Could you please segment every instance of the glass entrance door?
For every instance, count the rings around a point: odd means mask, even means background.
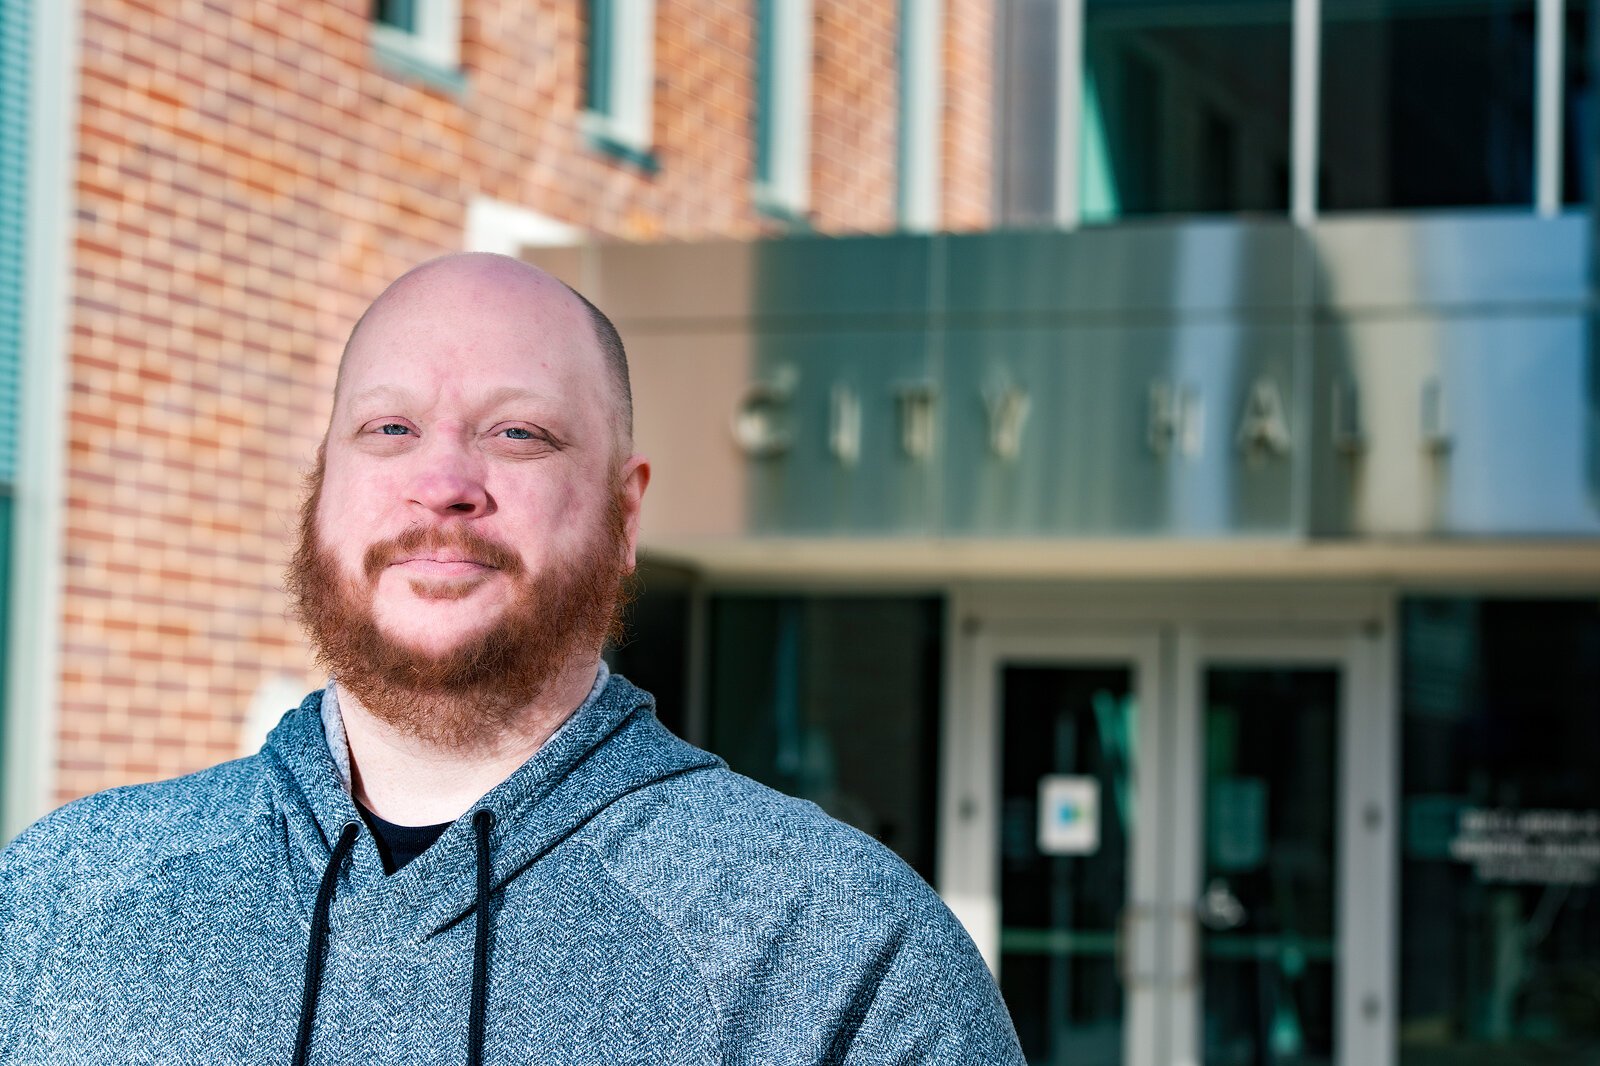
[[[1201,947],[1202,1061],[1211,1066],[1332,1066],[1335,1040],[1337,795],[1340,670],[1332,666],[1206,665],[1201,669],[1204,803],[1200,888],[1195,908]]]
[[[1356,638],[1220,637],[1173,625],[1124,642],[1031,637],[981,639],[977,664],[989,682],[995,811],[992,851],[995,918],[991,942],[979,941],[994,966],[1030,1063],[1086,1066],[1380,1066],[1392,1057],[1381,1037],[1382,1004],[1361,981],[1387,963],[1370,899],[1386,893],[1389,874],[1361,834],[1374,826],[1368,784],[1383,774],[1353,770],[1345,753],[1354,692],[1367,677]],[[1351,916],[1369,924],[1353,970],[1346,959],[1360,937]]]
[[[1084,1066],[1114,1066],[1122,1062],[1126,1005],[1119,934],[1128,895],[1133,820],[1136,703],[1133,691],[1133,668],[1125,662],[1100,665],[1004,665],[1001,670],[1003,719],[1001,866],[1001,983],[1031,1062]]]
[[[994,939],[984,947],[996,971],[1030,1063],[1113,1066],[1159,1062],[1157,1020],[1159,892],[1159,792],[1147,783],[1160,775],[1163,739],[1151,710],[1157,703],[1159,644],[1152,634],[1123,638],[1098,635],[1072,639],[1023,637],[983,645],[986,735],[997,747],[992,787],[998,798],[994,876],[997,919]]]

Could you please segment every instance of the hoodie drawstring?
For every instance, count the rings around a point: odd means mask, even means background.
[[[477,849],[476,925],[471,993],[468,1023],[467,1066],[482,1066],[488,972],[489,924],[489,902],[491,879],[489,836],[494,819],[493,811],[481,808],[473,817]]]
[[[482,1066],[488,975],[489,927],[489,903],[491,880],[489,837],[494,820],[493,811],[481,809],[472,817],[476,846],[476,920],[471,991],[468,1021],[467,1066]],[[307,1066],[329,922],[329,913],[339,870],[355,843],[359,833],[358,823],[346,824],[325,868],[318,890],[308,948],[300,1017],[292,1061],[293,1066]]]
[[[329,913],[339,870],[356,841],[359,831],[358,823],[350,822],[345,825],[331,855],[320,883],[315,906],[308,947],[299,1024],[292,1062],[294,1066],[305,1066],[310,1050],[312,1030],[321,976]]]

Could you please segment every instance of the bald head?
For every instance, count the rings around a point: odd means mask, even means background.
[[[525,323],[530,331],[546,335],[563,332],[584,337],[598,358],[601,371],[608,377],[619,443],[625,455],[632,438],[632,405],[627,359],[622,340],[611,320],[584,296],[558,278],[520,259],[491,253],[472,252],[444,255],[417,265],[390,284],[357,320],[346,342],[337,374],[334,400],[336,407],[345,386],[347,369],[364,328],[370,321],[397,313],[414,315],[433,307],[443,314],[455,309],[469,313],[505,315]]]

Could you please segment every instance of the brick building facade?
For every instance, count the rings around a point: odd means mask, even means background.
[[[109,786],[178,774],[239,754],[249,706],[269,680],[314,682],[309,656],[285,610],[280,581],[304,473],[322,430],[339,350],[352,321],[386,282],[418,260],[468,246],[470,205],[485,202],[539,215],[586,237],[648,241],[775,234],[796,223],[761,211],[753,191],[759,4],[717,0],[661,0],[655,5],[653,114],[648,160],[609,150],[584,131],[589,5],[578,0],[459,0],[459,69],[434,78],[395,62],[373,43],[373,5],[365,0],[152,3],[147,0],[84,0],[69,27],[79,80],[66,109],[76,133],[69,165],[64,404],[60,439],[24,445],[64,450],[56,594],[13,612],[25,626],[54,611],[54,673],[25,691],[52,693],[52,707],[11,708],[12,715],[45,715],[51,766],[42,772],[37,809]],[[814,0],[808,228],[830,234],[896,230],[900,121],[901,4]],[[991,0],[947,0],[943,7],[939,228],[982,228],[989,213]],[[8,811],[13,829],[38,811]]]

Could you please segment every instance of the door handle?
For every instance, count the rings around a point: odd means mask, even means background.
[[[1249,918],[1248,910],[1231,890],[1231,886],[1222,878],[1213,878],[1199,900],[1196,909],[1197,918],[1209,929],[1220,932],[1227,932],[1242,926]]]

